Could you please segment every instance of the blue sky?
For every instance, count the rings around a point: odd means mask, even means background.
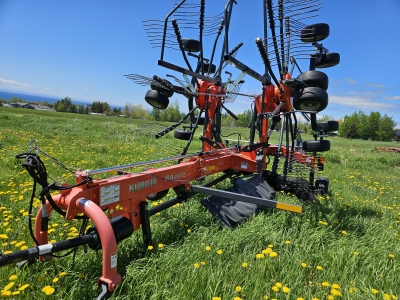
[[[135,73],[150,77],[156,74],[164,78],[166,74],[180,75],[157,65],[160,54],[160,48],[152,48],[146,35],[142,21],[152,19],[162,20],[172,8],[175,0],[149,0],[145,1],[129,0],[112,1],[98,0],[73,1],[27,0],[0,0],[0,90],[24,92],[62,98],[67,96],[75,100],[90,102],[103,100],[113,106],[123,106],[127,103],[141,104],[146,108],[151,108],[143,99],[148,88],[137,85],[122,75]],[[400,61],[398,57],[400,50],[400,0],[377,0],[325,0],[317,17],[302,21],[307,24],[322,22],[330,24],[330,36],[321,43],[331,51],[341,53],[341,62],[338,66],[322,70],[329,76],[329,106],[321,114],[339,118],[360,110],[366,112],[377,111],[392,117],[400,128]],[[241,42],[245,43],[235,57],[261,74],[264,68],[254,40],[263,36],[261,0],[238,0],[233,11],[230,32],[230,48]],[[261,84],[247,75],[240,92],[251,94],[261,93]],[[234,103],[228,103],[228,108],[237,113],[250,108],[251,98],[238,97]],[[222,11],[226,0],[206,1],[206,15],[214,16]],[[178,51],[166,51],[165,60],[183,67],[184,63]],[[182,111],[186,111],[186,97],[173,95],[172,100],[178,99]],[[205,39],[205,54],[210,55],[213,40]],[[182,37],[194,37],[193,32],[181,28]],[[299,63],[303,71],[308,69],[308,62],[302,59]],[[238,70],[228,67],[235,77],[239,74]]]

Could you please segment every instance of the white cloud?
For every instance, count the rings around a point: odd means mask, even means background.
[[[367,83],[367,87],[371,87],[380,89],[384,89],[386,88],[385,85],[381,84],[369,83]]]
[[[353,94],[347,96],[329,95],[329,102],[345,106],[349,106],[361,110],[381,110],[388,111],[396,107],[392,104],[374,101],[371,97],[364,95],[359,95]]]
[[[390,96],[386,96],[382,98],[386,99],[384,100],[389,100],[400,101],[400,96],[394,96],[388,97]]]
[[[8,80],[1,78],[0,79],[0,83],[6,84],[8,85],[12,85],[23,86],[30,87],[31,85],[24,83],[20,83],[13,80]]]
[[[348,81],[346,82],[352,85],[354,85],[358,82],[356,80],[351,78],[348,78],[344,80]]]

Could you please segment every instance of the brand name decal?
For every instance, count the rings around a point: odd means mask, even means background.
[[[136,191],[153,186],[157,185],[157,179],[153,178],[153,179],[148,180],[136,183],[129,185],[129,192],[133,192]]]
[[[165,177],[165,181],[169,181],[174,180],[181,179],[186,176],[185,172],[181,172],[183,173],[174,174],[166,175]]]

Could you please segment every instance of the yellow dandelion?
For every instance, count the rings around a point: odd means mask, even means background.
[[[322,284],[321,285],[325,287],[330,287],[330,284],[327,282],[322,282]]]
[[[28,286],[29,288],[29,284],[25,284],[21,286],[21,288],[20,286],[18,290],[21,291],[25,290]]]
[[[285,243],[287,244],[291,244],[290,240],[286,240]]]
[[[153,246],[151,245],[150,245],[146,248],[149,250],[153,250]]]
[[[19,295],[20,293],[20,291],[15,291],[10,294],[12,295]]]
[[[298,297],[297,300],[304,300],[304,298],[300,297]]]
[[[206,265],[206,262],[202,261],[201,260],[201,265]]]
[[[234,296],[234,300],[242,300],[242,298],[236,296],[235,298]]]
[[[53,287],[49,286],[45,286],[42,290],[47,296],[49,296],[53,294],[54,294],[55,290]]]
[[[352,253],[356,256],[357,256],[360,254],[356,251]]]
[[[329,300],[334,300],[334,296],[332,295],[330,295],[326,298]]]
[[[197,270],[200,266],[200,264],[199,263],[195,263],[194,266]]]
[[[11,289],[14,285],[16,283],[13,282],[11,282],[5,286],[3,290],[3,291],[7,291]]]
[[[10,293],[12,292],[8,291],[3,290],[1,293],[1,297],[4,298],[8,297],[12,294]]]
[[[307,267],[307,264],[304,262],[302,262],[301,265],[303,268]]]
[[[268,298],[270,297],[266,295],[265,294],[263,298],[266,300],[270,299]]]
[[[391,258],[394,258],[394,254],[389,254],[387,255]]]
[[[319,300],[319,299],[315,297],[313,298],[311,299],[313,300]]]
[[[378,294],[379,292],[379,291],[373,288],[372,287],[371,292],[374,294]]]
[[[243,269],[244,268],[248,267],[248,263],[244,262],[242,264]]]
[[[211,249],[211,247],[210,246],[206,246],[205,249],[206,251],[210,251]]]
[[[318,265],[316,268],[316,269],[320,271],[323,270],[323,267]]]
[[[275,284],[272,288],[273,291],[278,292],[279,290],[279,286],[278,288]]]
[[[163,248],[164,246],[164,245],[160,243],[159,245],[158,243],[158,248]]]
[[[278,288],[282,288],[282,283],[278,282],[275,283],[275,284]]]
[[[282,291],[285,293],[287,293],[291,290],[287,287],[285,285],[282,289]]]
[[[54,283],[58,282],[59,280],[60,279],[56,277],[51,281]]]
[[[256,253],[256,258],[258,259],[262,259],[266,256],[262,253],[258,253],[257,255]]]
[[[336,289],[340,289],[340,286],[338,284],[334,283],[333,285],[332,283],[332,288]]]
[[[221,298],[219,297],[213,297],[212,300],[221,300]]]
[[[61,272],[59,275],[60,278],[65,277],[67,273],[65,272]]]
[[[342,234],[347,235],[347,232],[344,230],[342,230]]]
[[[220,248],[217,252],[217,254],[221,255],[223,252]]]
[[[16,275],[12,275],[9,277],[9,281],[13,281],[17,279],[19,277]]]
[[[278,256],[278,253],[276,252],[273,252],[269,253],[270,258],[271,257],[275,257]]]
[[[332,294],[330,295],[341,297],[342,296],[341,292],[336,289],[332,288],[330,292]]]
[[[235,289],[236,292],[238,292],[242,291],[242,287],[240,286],[236,286]]]

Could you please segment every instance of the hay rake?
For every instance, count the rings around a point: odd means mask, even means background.
[[[23,165],[38,184],[44,187],[39,196],[42,204],[37,213],[32,235],[36,247],[0,256],[0,266],[37,258],[42,261],[53,259],[53,253],[86,245],[95,250],[102,250],[102,274],[97,283],[103,288],[98,300],[117,289],[122,280],[117,271],[117,243],[130,236],[136,230],[142,228],[145,245],[151,244],[150,217],[155,214],[200,193],[209,196],[201,202],[226,226],[234,226],[266,207],[302,213],[302,206],[273,200],[277,190],[290,191],[303,201],[318,204],[315,193],[327,193],[329,179],[315,176],[324,168],[324,158],[317,153],[330,150],[330,142],[323,138],[339,128],[336,121],[317,123],[316,114],[328,106],[328,76],[315,69],[330,67],[339,64],[339,54],[330,52],[319,42],[329,36],[329,26],[324,23],[305,25],[299,21],[313,17],[322,6],[319,0],[293,0],[261,0],[264,17],[264,37],[256,39],[255,44],[264,64],[262,75],[237,58],[242,42],[232,48],[229,42],[230,26],[234,13],[235,0],[228,0],[218,13],[210,17],[205,15],[205,0],[190,2],[180,0],[163,20],[143,21],[144,26],[152,46],[162,49],[158,65],[176,73],[166,75],[171,81],[156,75],[149,77],[137,74],[124,75],[138,84],[151,86],[144,98],[153,108],[166,109],[172,96],[179,93],[188,99],[188,113],[177,123],[161,129],[152,136],[156,139],[161,139],[173,132],[175,138],[186,142],[179,155],[95,170],[76,170],[74,185],[60,185],[48,182],[46,169],[38,154],[48,156],[36,143],[31,144],[31,151],[16,156],[24,161]],[[90,218],[94,225],[87,232],[81,231],[79,237],[53,243],[48,243],[48,219],[53,210],[68,220],[82,219],[84,226]],[[228,107],[239,95],[252,99],[248,141],[238,134],[236,139],[222,133],[227,121],[238,118]],[[262,93],[258,95],[240,94],[240,87],[246,74],[261,83]],[[296,114],[302,114],[311,124],[315,140],[301,141]],[[166,60],[167,51],[181,51],[183,67]],[[177,196],[149,209],[147,201],[162,199],[172,188]],[[211,187],[227,179],[231,179],[232,185],[228,190],[219,190]],[[309,71],[302,72],[296,60],[309,58]],[[279,132],[279,143],[270,144],[270,136],[277,128]],[[182,38],[181,30],[197,34],[198,39]],[[200,141],[200,149],[188,151],[193,141]],[[220,175],[209,181],[200,181],[213,173]],[[204,37],[215,39],[207,49]],[[107,178],[95,179],[97,174],[114,174]],[[148,169],[140,172],[128,170],[144,166]],[[301,73],[296,77],[292,77],[295,66]],[[234,71],[240,71],[235,80],[231,78]],[[272,68],[279,69],[276,76]],[[52,196],[51,191],[60,191]],[[178,127],[186,123],[183,130]],[[226,67],[232,70],[223,72]]]

